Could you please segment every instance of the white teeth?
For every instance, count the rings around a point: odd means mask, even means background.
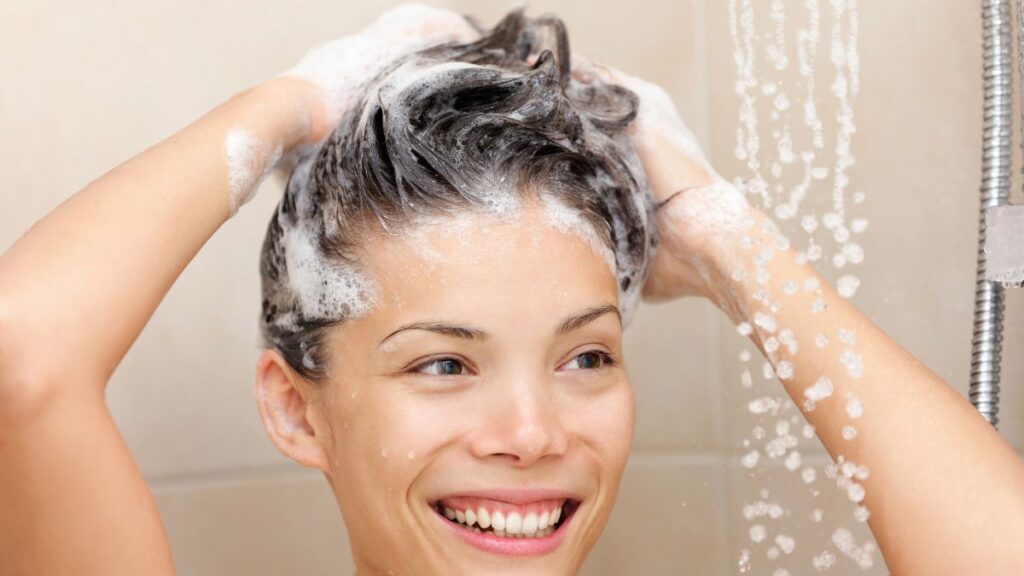
[[[527,535],[533,535],[537,532],[538,528],[538,519],[536,514],[530,512],[523,520],[522,528],[522,532]]]
[[[538,530],[541,531],[548,527],[549,523],[550,516],[550,512],[546,511],[539,516],[538,521]]]
[[[556,525],[561,518],[562,507],[558,506],[551,510],[538,514],[534,512],[524,515],[519,512],[510,512],[490,511],[483,507],[477,509],[457,510],[445,506],[441,508],[445,517],[460,524],[466,529],[479,533],[484,533],[489,527],[495,536],[507,538],[540,538],[548,536],[555,531]]]
[[[511,512],[506,519],[506,531],[513,534],[520,534],[522,531],[522,516],[516,512]]]
[[[491,519],[491,524],[495,532],[500,532],[504,533],[506,526],[506,520],[503,514],[499,511],[500,512],[494,512]]]

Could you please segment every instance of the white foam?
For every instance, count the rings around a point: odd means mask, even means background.
[[[742,193],[732,184],[724,180],[719,179],[707,186],[690,189],[683,192],[663,207],[669,217],[682,224],[687,237],[694,239],[694,243],[717,236],[735,236],[744,230],[749,223],[750,212],[748,203]]]
[[[232,128],[226,134],[224,147],[228,173],[229,207],[231,215],[235,215],[240,208],[254,197],[260,183],[272,170],[282,156],[282,148],[280,144],[272,147],[263,142],[250,131],[243,128]]]
[[[587,221],[579,211],[567,205],[559,199],[550,195],[542,195],[541,200],[547,224],[554,229],[562,233],[575,235],[584,241],[606,264],[615,277],[616,271],[615,255],[611,249],[601,238],[591,223]]]
[[[282,239],[285,255],[291,292],[297,296],[304,318],[331,321],[338,319],[344,311],[348,312],[347,318],[357,317],[369,311],[375,300],[375,290],[371,281],[353,268],[327,261],[316,247],[312,233],[305,225],[284,228]]]
[[[283,74],[301,78],[314,83],[321,91],[324,105],[332,126],[351,103],[357,89],[390,62],[403,55],[434,45],[451,41],[468,42],[478,39],[479,33],[458,13],[419,4],[405,4],[384,13],[370,26],[359,34],[329,41],[305,54],[294,67]]]
[[[289,287],[298,300],[299,309],[306,320],[336,321],[347,312],[347,319],[356,318],[369,312],[376,301],[376,288],[372,280],[352,267],[327,259],[316,243],[316,236],[312,228],[316,223],[309,220],[294,222],[282,219],[282,240],[288,272]],[[300,214],[310,213],[309,195],[303,190],[296,193],[295,210]],[[292,178],[299,182],[305,182],[312,164],[311,158],[307,158],[293,173]]]

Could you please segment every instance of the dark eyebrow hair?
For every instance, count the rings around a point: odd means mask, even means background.
[[[379,347],[390,338],[401,332],[409,330],[423,330],[440,334],[446,336],[470,340],[483,340],[487,338],[487,333],[481,330],[470,328],[439,322],[416,322],[401,326],[379,342],[377,346]]]
[[[578,329],[585,325],[598,319],[606,314],[613,313],[617,316],[621,325],[622,320],[620,311],[616,306],[609,304],[605,304],[588,309],[580,313],[569,317],[560,324],[556,332],[558,335],[563,335]]]
[[[379,342],[377,347],[383,345],[387,340],[401,332],[409,330],[423,330],[446,336],[469,340],[485,340],[489,337],[485,331],[441,322],[434,322],[429,321],[412,323],[401,326]],[[609,313],[615,313],[621,324],[621,315],[617,306],[606,304],[590,308],[567,318],[561,323],[556,331],[560,336],[573,331]]]

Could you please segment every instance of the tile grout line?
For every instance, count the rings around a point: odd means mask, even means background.
[[[319,477],[315,471],[300,467],[294,464],[285,463],[278,465],[272,465],[243,468],[234,468],[175,474],[164,474],[146,477],[146,481],[152,492],[166,492],[195,489],[216,489],[246,483],[293,481]]]

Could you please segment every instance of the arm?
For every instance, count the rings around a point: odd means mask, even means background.
[[[759,226],[767,218],[755,212],[754,225],[747,231],[754,240],[754,248],[744,251],[738,237],[721,237],[705,247],[705,259],[714,283],[724,288],[712,299],[738,321],[752,325],[751,339],[764,353],[766,341],[788,328],[799,345],[795,355],[784,346],[766,355],[777,368],[785,361],[792,367],[792,376],[781,381],[789,395],[799,406],[830,454],[867,467],[869,475],[862,483],[872,531],[893,574],[1012,574],[1024,572],[1024,466],[1016,453],[959,393],[898,345],[807,266],[799,264],[791,250],[780,250],[763,268],[771,276],[766,286],[757,286],[754,256],[778,237]],[[824,377],[829,379],[834,391],[808,412],[804,391]],[[764,289],[777,310],[754,298],[757,288]],[[784,294],[782,286],[789,279],[800,287],[794,295]],[[844,426],[854,426],[857,435],[847,441],[841,432]],[[733,281],[733,271],[743,269],[745,281]],[[777,327],[769,332],[772,323],[754,321],[772,316]],[[853,419],[857,413],[855,399],[863,405],[863,414]],[[848,330],[846,343],[836,336]]]
[[[898,345],[844,299],[811,268],[799,262],[768,217],[747,205],[741,193],[718,177],[693,143],[666,94],[655,86],[606,67],[588,65],[587,72],[630,87],[640,96],[641,104],[633,138],[659,208],[658,220],[662,241],[644,294],[658,300],[696,293],[707,297],[739,324],[772,363],[790,397],[797,403],[831,455],[868,467],[863,504],[870,510],[869,523],[892,574],[1024,574],[1024,465],[1016,453],[959,393]],[[831,384],[831,394],[808,409],[805,392],[825,377]],[[858,400],[864,409],[855,419],[846,408],[852,398]],[[783,330],[791,332],[796,348],[778,344]],[[854,426],[857,435],[847,441],[841,430]]]
[[[419,6],[409,6],[387,13],[361,35],[330,42],[307,55],[292,72],[236,96],[176,134],[89,184],[36,224],[0,258],[0,504],[0,565],[4,574],[172,574],[174,570],[167,540],[154,502],[104,403],[104,389],[109,377],[182,270],[217,229],[232,215],[280,154],[317,143],[333,129],[354,86],[392,57],[429,44],[475,38],[478,32],[456,13]]]
[[[152,498],[104,403],[104,384],[179,274],[210,236],[231,215],[228,161],[224,141],[231,129],[245,129],[269,149],[293,147],[307,135],[299,81],[281,79],[240,94],[175,135],[101,177],[67,200],[16,242],[0,260],[0,499],[5,504],[0,519],[0,564],[13,574],[131,574],[174,573],[169,548]],[[270,153],[252,156],[250,187],[271,158]]]

